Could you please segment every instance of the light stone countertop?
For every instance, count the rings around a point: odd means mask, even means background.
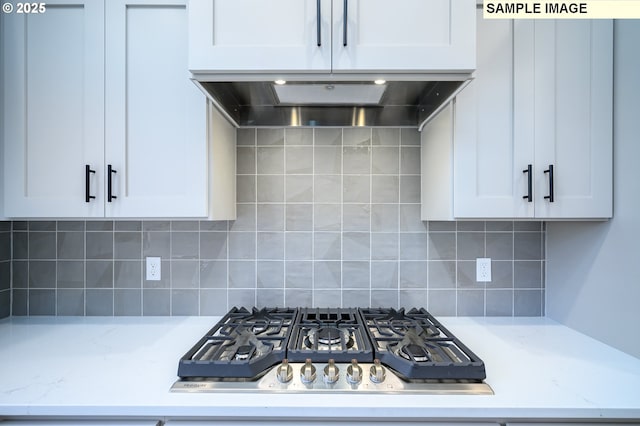
[[[624,419],[640,423],[640,360],[583,335],[546,318],[469,318],[439,317],[440,321],[485,362],[488,383],[496,394],[491,396],[466,396],[339,394],[264,394],[202,393],[198,394],[170,393],[169,389],[175,380],[179,358],[218,321],[219,317],[15,317],[0,320],[0,419],[27,416],[151,418],[165,420],[184,418],[239,419],[349,419],[424,420],[428,419],[509,421],[531,419]]]

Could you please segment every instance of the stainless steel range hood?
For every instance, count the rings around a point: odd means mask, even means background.
[[[470,74],[454,74],[441,77],[425,75],[403,76],[385,79],[356,79],[352,76],[332,78],[326,76],[314,79],[280,81],[263,79],[259,81],[238,80],[219,81],[203,80],[195,75],[194,81],[223,114],[237,127],[329,126],[420,127],[459,91],[470,78]]]

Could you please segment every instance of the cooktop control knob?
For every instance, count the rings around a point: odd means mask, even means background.
[[[329,359],[328,363],[324,369],[324,382],[328,384],[332,384],[338,381],[339,377],[339,370],[335,363],[335,359]]]
[[[306,384],[314,382],[316,378],[316,367],[312,364],[311,359],[306,359],[304,366],[303,365],[300,372],[301,376],[301,381]]]
[[[358,364],[356,359],[352,359],[351,364],[347,368],[346,377],[348,382],[352,384],[357,384],[361,382],[362,378],[362,368]]]
[[[381,383],[385,380],[386,374],[384,367],[380,364],[380,360],[379,359],[375,359],[374,361],[374,365],[371,367],[370,372],[370,380],[374,383]]]
[[[289,364],[287,359],[284,359],[281,364],[277,369],[276,374],[277,380],[282,383],[287,383],[291,381],[293,377],[293,368]]]

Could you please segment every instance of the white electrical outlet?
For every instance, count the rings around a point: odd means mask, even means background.
[[[161,281],[161,257],[146,257],[146,280],[151,281]]]
[[[491,258],[476,258],[476,282],[491,282]]]

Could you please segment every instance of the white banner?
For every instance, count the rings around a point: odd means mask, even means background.
[[[498,1],[484,0],[483,7],[483,18],[488,19],[640,19],[640,0],[593,0],[571,1],[566,0],[550,1],[536,1],[532,0],[514,1]]]

